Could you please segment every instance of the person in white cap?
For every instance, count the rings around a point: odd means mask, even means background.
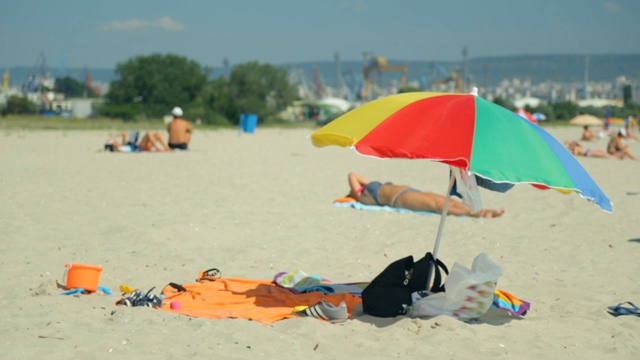
[[[171,149],[187,150],[189,142],[190,143],[192,131],[193,131],[192,126],[188,121],[183,118],[183,110],[179,107],[174,107],[172,110],[173,119],[168,125],[167,130],[169,134],[169,139],[168,144]]]
[[[636,159],[634,155],[629,152],[628,147],[622,140],[627,134],[624,128],[621,128],[616,135],[617,136],[612,137],[608,144],[607,148],[607,152],[615,157],[619,159],[623,159],[628,158],[634,160]]]

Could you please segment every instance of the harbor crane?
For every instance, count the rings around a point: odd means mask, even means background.
[[[444,77],[430,81],[430,90],[435,90],[433,85],[439,85],[445,87],[446,91],[460,93],[463,89],[463,80],[458,71],[447,72],[441,64],[432,62],[430,66],[432,69],[432,73],[434,73],[436,68]],[[431,75],[434,77],[436,75]]]
[[[363,65],[364,89],[363,99],[370,99],[371,95],[372,95],[373,85],[380,85],[378,83],[382,72],[401,72],[401,82],[400,86],[404,89],[407,85],[407,82],[406,78],[408,69],[408,65],[389,65],[386,57],[376,56],[367,60],[369,53],[365,52],[363,55],[365,56],[365,61]]]

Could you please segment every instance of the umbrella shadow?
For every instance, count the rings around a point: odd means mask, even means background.
[[[640,243],[640,238],[636,238],[632,239],[629,239],[628,242],[631,242]]]

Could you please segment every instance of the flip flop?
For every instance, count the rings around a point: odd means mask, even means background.
[[[631,302],[624,302],[617,305],[608,307],[608,312],[615,317],[623,315],[629,315],[640,316],[640,308]],[[630,306],[625,307],[624,304],[628,304]]]

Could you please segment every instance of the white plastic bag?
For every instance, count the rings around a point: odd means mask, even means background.
[[[445,281],[445,292],[433,294],[415,301],[409,309],[408,314],[412,317],[424,317],[442,315],[448,315],[463,320],[477,319],[486,313],[492,303],[497,282],[502,273],[500,266],[490,259],[486,253],[481,253],[474,259],[471,270],[456,262],[453,266]]]
[[[456,190],[462,197],[462,202],[470,208],[472,214],[475,214],[483,209],[483,205],[480,193],[477,184],[475,176],[472,173],[463,171],[459,168],[451,166],[451,169],[456,179]]]

